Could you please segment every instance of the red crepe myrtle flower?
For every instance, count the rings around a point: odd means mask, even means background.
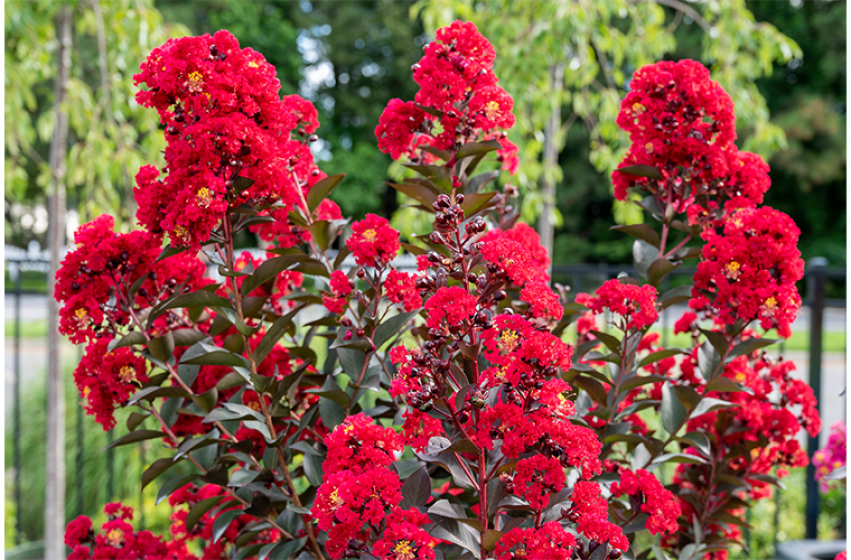
[[[446,326],[451,330],[461,327],[469,322],[475,315],[477,311],[477,298],[459,286],[439,288],[427,302],[425,308],[428,315],[427,324],[431,329],[440,329]]]
[[[439,542],[420,527],[431,522],[428,516],[413,509],[405,510],[394,508],[386,519],[386,525],[381,538],[373,546],[372,554],[379,558],[389,560],[434,560],[435,556],[433,547]]]
[[[135,355],[127,348],[117,348],[108,352],[108,346],[112,339],[102,338],[93,341],[87,346],[83,357],[74,372],[74,382],[85,401],[85,407],[87,414],[95,416],[96,422],[102,425],[105,431],[115,426],[114,412],[116,407],[125,403],[141,384],[149,381],[145,359]]]
[[[368,469],[389,466],[395,459],[394,454],[402,450],[402,443],[398,434],[391,429],[374,424],[370,418],[363,413],[349,417],[324,439],[328,450],[327,457],[323,465],[325,475],[342,470],[346,470],[355,473]]]
[[[558,492],[565,486],[566,478],[564,470],[556,458],[538,455],[518,461],[513,478],[513,490],[515,494],[525,498],[534,509],[540,511],[546,507],[549,501],[549,496]]]
[[[683,169],[682,176],[677,175],[676,179],[689,181],[692,187],[686,199],[709,188],[717,178],[729,175],[728,154],[735,153],[735,115],[731,98],[718,84],[710,79],[709,71],[699,63],[691,60],[665,61],[643,67],[636,71],[630,83],[630,91],[623,100],[616,123],[629,134],[632,144],[620,166],[647,165],[658,169],[664,177],[673,179],[679,168]],[[615,198],[625,200],[628,187],[645,185],[650,180],[620,172],[614,172]]]
[[[520,294],[521,299],[529,303],[532,316],[545,319],[559,321],[563,316],[564,310],[557,294],[544,283],[531,281],[526,283]]]
[[[367,214],[364,220],[352,224],[352,236],[346,240],[346,245],[351,251],[357,263],[362,266],[379,267],[383,266],[393,259],[400,248],[399,232],[391,227],[386,219],[373,214]]]
[[[679,503],[673,494],[662,486],[655,476],[643,469],[634,472],[623,468],[618,471],[621,480],[612,485],[611,491],[616,496],[627,494],[631,496],[640,495],[644,497],[640,510],[651,515],[645,524],[652,535],[666,532],[673,535],[679,528],[677,519],[682,513]]]
[[[698,265],[690,306],[694,309],[705,311],[716,317],[717,323],[731,325],[740,319],[746,322],[758,320],[764,329],[776,328],[780,336],[787,338],[791,335],[791,325],[802,302],[794,284],[803,277],[804,264],[797,246],[799,230],[787,215],[768,207],[756,209],[743,209],[733,212],[714,227],[705,229],[701,235],[706,243],[703,249],[703,261]]]
[[[555,520],[544,524],[539,528],[525,528],[515,527],[497,541],[495,550],[496,560],[514,560],[518,558],[524,558],[530,560],[570,560],[573,556],[573,552],[576,546],[576,538],[568,532]]]
[[[607,542],[613,547],[624,551],[629,548],[629,542],[619,526],[608,522],[608,502],[602,495],[598,483],[587,481],[579,481],[574,486],[570,499],[573,505],[572,511],[576,512],[578,519],[577,531],[587,537],[600,542]]]
[[[596,292],[596,297],[589,299],[586,306],[596,314],[601,314],[605,308],[625,319],[624,329],[629,330],[638,330],[653,324],[659,316],[655,308],[656,300],[656,289],[649,285],[641,286],[623,283],[615,278],[604,283]]]
[[[151,232],[167,232],[173,245],[196,246],[208,240],[210,233],[219,223],[230,205],[252,199],[270,203],[279,202],[288,210],[299,201],[298,190],[310,184],[309,175],[317,179],[312,155],[302,140],[318,128],[316,109],[299,96],[279,97],[280,84],[273,68],[256,51],[240,48],[236,39],[225,30],[212,36],[175,38],[153,50],[134,79],[137,84],[144,84],[150,89],[138,92],[136,99],[143,106],[156,108],[164,125],[168,144],[165,154],[167,174],[160,182],[156,169],[149,167],[140,172],[134,194],[139,205],[138,220]]]
[[[421,308],[423,304],[419,291],[416,287],[415,282],[415,277],[407,273],[393,269],[389,271],[383,284],[384,290],[389,300],[394,303],[401,304],[406,312],[411,312]]]

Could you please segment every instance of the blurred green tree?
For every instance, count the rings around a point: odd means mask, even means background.
[[[34,238],[44,242],[43,232],[35,233],[32,228],[33,209],[43,205],[50,178],[48,151],[55,124],[53,81],[58,67],[56,62],[57,44],[54,20],[63,5],[72,9],[73,47],[66,105],[69,124],[66,185],[69,207],[78,209],[81,220],[88,220],[104,212],[114,213],[124,228],[130,227],[135,210],[132,194],[133,178],[140,165],[155,160],[165,144],[157,131],[158,119],[156,113],[141,110],[132,99],[136,89],[131,78],[137,66],[153,47],[173,36],[185,34],[184,26],[166,24],[150,0],[126,0],[66,2],[36,2],[12,0],[5,4],[5,152],[5,205],[7,242],[22,244]]]
[[[498,54],[495,68],[506,89],[514,95],[517,123],[513,139],[520,145],[522,166],[517,179],[524,192],[523,215],[528,222],[538,217],[542,243],[551,250],[554,230],[564,219],[555,204],[557,186],[564,178],[565,161],[560,159],[574,124],[581,123],[587,131],[590,149],[588,156],[596,171],[608,175],[618,164],[627,146],[627,139],[615,123],[621,99],[633,70],[673,54],[678,44],[677,28],[688,22],[690,37],[699,37],[699,57],[736,101],[738,119],[752,131],[741,147],[767,156],[786,145],[782,128],[769,122],[767,105],[753,80],[770,74],[775,64],[787,62],[802,55],[798,46],[769,23],[757,22],[742,0],[715,1],[692,4],[674,0],[609,0],[591,1],[532,0],[508,3],[503,0],[422,0],[414,6],[430,31],[459,18],[473,21],[493,43]],[[638,208],[630,203],[614,205],[618,222],[634,222],[642,219]],[[565,262],[569,255],[553,253],[554,262]]]
[[[769,76],[756,82],[766,99],[775,123],[785,131],[788,145],[770,158],[772,187],[767,194],[766,203],[790,214],[802,230],[801,249],[805,260],[814,256],[826,256],[833,266],[843,266],[846,261],[846,204],[847,198],[846,175],[846,73],[846,17],[847,5],[843,2],[790,2],[781,4],[749,1],[748,5],[756,17],[770,20],[783,32],[801,46],[804,56],[792,60]]]

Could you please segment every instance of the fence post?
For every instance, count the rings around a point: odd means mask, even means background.
[[[14,264],[10,261],[9,273],[14,281],[15,299],[14,344],[13,389],[13,442],[14,448],[13,452],[14,474],[14,496],[16,507],[15,544],[20,546],[22,537],[22,508],[21,485],[21,455],[20,444],[21,440],[20,405],[20,374],[21,310],[22,278],[20,262],[15,260]]]
[[[76,465],[77,475],[76,481],[77,503],[76,507],[78,516],[84,514],[84,469],[85,465],[84,450],[84,418],[83,407],[81,403],[77,403],[76,410],[76,427],[77,449]],[[83,352],[81,345],[78,352],[78,364],[82,359]]]
[[[821,398],[822,334],[823,330],[823,318],[825,302],[825,270],[829,261],[822,257],[815,257],[810,262],[809,276],[807,280],[807,293],[810,309],[809,383],[817,399]],[[818,486],[815,480],[815,470],[812,460],[814,453],[819,447],[819,434],[809,437],[807,449],[809,460],[806,470],[806,530],[805,535],[807,539],[817,539],[817,523],[819,512],[819,495]]]

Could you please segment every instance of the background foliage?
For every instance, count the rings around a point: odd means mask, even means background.
[[[743,137],[740,146],[770,157],[774,186],[765,202],[791,215],[801,228],[804,259],[823,254],[836,266],[845,263],[845,4],[841,2],[689,2],[714,28],[707,31],[685,13],[659,3],[595,2],[586,7],[588,15],[555,11],[559,2],[505,3],[501,0],[439,0],[417,4],[411,0],[262,2],[159,0],[154,3],[123,0],[103,4],[115,119],[126,149],[117,151],[117,130],[96,110],[102,101],[94,16],[89,2],[76,3],[72,126],[75,131],[69,205],[90,217],[104,211],[118,212],[128,200],[125,177],[162,147],[153,131],[157,122],[128,102],[136,62],[163,37],[230,29],[244,45],[260,50],[279,69],[284,91],[297,91],[316,102],[321,114],[319,157],[329,175],[348,169],[349,175],[336,196],[344,213],[360,217],[369,212],[391,213],[399,204],[386,185],[391,159],[376,149],[373,130],[381,111],[391,97],[411,98],[410,61],[418,58],[432,28],[456,13],[470,18],[497,42],[499,75],[517,100],[519,121],[511,136],[525,150],[519,181],[525,188],[524,211],[528,220],[539,213],[543,117],[547,114],[546,64],[557,56],[564,47],[593,58],[572,75],[568,69],[562,111],[563,125],[577,118],[564,132],[554,175],[557,218],[553,262],[629,262],[629,244],[608,229],[606,217],[611,210],[609,169],[618,161],[622,139],[614,121],[618,100],[635,65],[656,57],[695,58],[713,65],[713,74],[735,97]],[[6,9],[6,238],[17,246],[44,236],[20,217],[44,202],[44,164],[50,132],[51,81],[54,53],[52,18],[58,3],[11,2]],[[507,45],[530,22],[538,26],[528,45]],[[582,95],[582,83],[605,82],[608,75],[616,85]],[[606,53],[607,73],[593,59],[595,46]],[[404,230],[416,229],[401,212],[396,224]],[[115,158],[94,158],[93,154],[118,152]],[[582,122],[595,112],[601,115],[599,122]],[[560,23],[551,29],[541,26],[557,17]],[[553,38],[572,37],[567,44]],[[621,219],[631,217],[621,208]]]

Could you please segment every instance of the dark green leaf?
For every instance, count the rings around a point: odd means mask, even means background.
[[[667,349],[663,350],[657,351],[646,356],[639,364],[639,368],[648,366],[661,360],[669,357],[678,355],[684,353],[680,350],[676,349]]]
[[[187,475],[181,475],[171,478],[161,486],[158,492],[155,504],[156,506],[165,499],[172,493],[179,488],[194,480],[198,477],[198,474],[189,474]]]
[[[685,420],[687,410],[676,395],[670,382],[666,382],[662,388],[662,398],[661,409],[662,423],[664,428],[669,434],[673,434]]]
[[[657,260],[659,252],[657,248],[646,242],[638,238],[633,245],[633,259],[636,270],[640,276],[646,279],[648,278],[648,268]]]
[[[457,152],[456,159],[459,160],[472,156],[484,154],[502,149],[502,147],[498,141],[492,140],[480,142],[471,142],[463,145]]]
[[[336,187],[346,175],[340,174],[326,177],[318,182],[309,189],[307,196],[307,202],[309,211],[311,214],[317,209],[319,205]]]
[[[703,414],[714,411],[738,406],[737,404],[709,397],[704,397],[697,406],[690,417],[695,418]]]
[[[388,319],[381,323],[375,330],[373,337],[376,347],[379,348],[391,337],[399,333],[403,326],[414,317],[418,314],[414,312],[407,313],[403,312]]]
[[[299,263],[309,258],[307,255],[289,254],[269,259],[258,266],[254,273],[245,279],[240,290],[243,297],[247,296],[258,287],[277,276],[282,272],[293,267]]]
[[[147,341],[143,333],[139,331],[134,331],[122,337],[113,339],[108,345],[108,351],[111,351],[117,348],[125,347],[133,345],[143,344]]]
[[[431,495],[432,488],[431,485],[431,480],[425,467],[421,467],[405,480],[401,490],[403,499],[400,505],[403,509],[407,509],[419,506],[425,506]]]
[[[226,496],[213,496],[215,497],[205,499],[198,502],[192,507],[187,515],[185,523],[187,530],[191,530],[200,519],[202,517],[220,502]]]
[[[427,211],[434,213],[432,205],[437,199],[437,193],[433,190],[425,185],[408,183],[402,184],[387,182],[386,184],[406,195],[420,202]]]
[[[145,440],[165,437],[165,435],[162,431],[156,430],[136,430],[138,431],[133,431],[114,441],[104,448],[102,451],[113,448]]]
[[[780,341],[775,339],[751,338],[740,343],[733,348],[728,355],[727,360],[731,360],[739,356],[749,354],[757,350],[779,342]]]
[[[617,172],[658,180],[663,180],[664,178],[660,171],[653,167],[648,165],[634,165],[630,166],[627,166],[616,169]]]
[[[675,264],[665,258],[660,258],[651,263],[647,270],[647,277],[649,284],[656,286],[669,273],[678,267],[680,263]]]
[[[721,356],[715,347],[712,345],[711,340],[702,344],[698,351],[698,360],[699,372],[706,382],[712,380],[721,367]]]
[[[232,308],[232,302],[228,299],[217,295],[207,290],[202,289],[191,293],[179,296],[172,300],[168,301],[162,306],[157,308],[157,314],[168,309],[199,307],[219,307]]]
[[[142,473],[142,484],[141,488],[143,489],[160,475],[181,461],[179,460],[176,461],[169,457],[158,459]]]
[[[283,335],[286,328],[292,324],[293,319],[296,315],[305,305],[303,304],[298,306],[286,314],[279,318],[271,325],[253,353],[254,358],[257,365],[261,363],[273,348]]]
[[[625,233],[638,239],[640,239],[657,248],[660,246],[661,241],[658,233],[651,227],[647,224],[635,224],[631,225],[620,225],[612,226],[609,230],[619,231]]]
[[[692,288],[691,284],[684,286],[680,286],[667,291],[658,298],[663,310],[673,305],[687,301],[691,298]]]
[[[242,509],[236,509],[234,510],[229,510],[220,514],[213,524],[213,543],[215,543],[219,540],[230,525],[238,516],[243,514]]]
[[[715,349],[719,355],[724,355],[728,350],[728,343],[726,338],[723,334],[713,331],[704,329],[700,329],[700,332],[705,335],[707,339]]]

